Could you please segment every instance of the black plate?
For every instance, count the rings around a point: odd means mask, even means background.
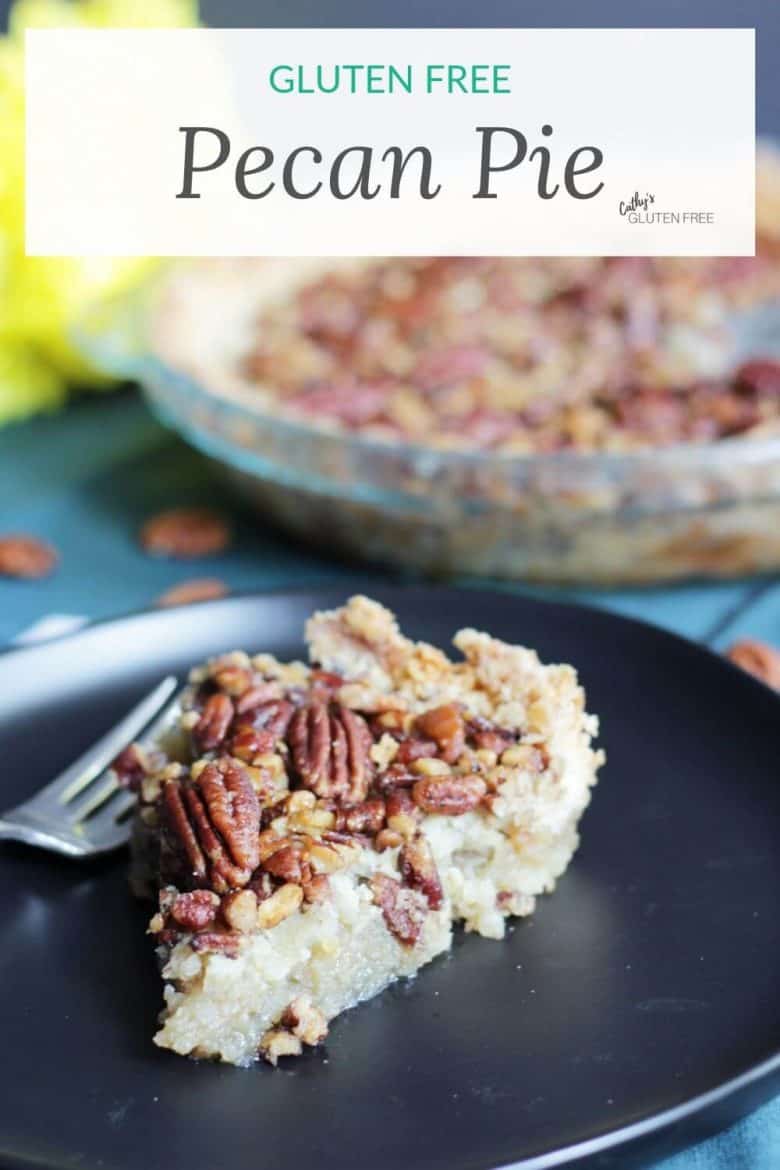
[[[141,909],[129,902],[123,856],[86,867],[6,844],[0,854],[3,1082],[0,1097],[0,1156],[10,1166],[124,1170],[418,1170],[474,1170],[511,1164],[542,1168],[581,1158],[622,1167],[705,1135],[769,1095],[780,1082],[780,784],[780,705],[768,690],[696,646],[646,625],[594,611],[472,591],[372,589],[396,609],[409,633],[445,645],[455,628],[468,623],[537,647],[545,659],[574,661],[587,685],[590,708],[600,713],[609,761],[583,825],[583,846],[558,891],[502,943],[460,935],[452,954],[336,1023],[324,1051],[275,1071],[200,1065],[155,1050],[150,1041],[161,992]],[[282,655],[300,653],[300,631],[310,610],[343,601],[344,589],[235,599],[138,615],[91,627],[67,639],[0,657],[2,802],[9,805],[32,792],[99,735],[160,675],[225,648],[269,649]]]

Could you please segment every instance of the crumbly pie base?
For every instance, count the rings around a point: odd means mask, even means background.
[[[463,658],[454,663],[432,646],[405,638],[390,611],[360,595],[338,610],[313,615],[306,632],[312,666],[235,652],[195,670],[177,725],[153,748],[130,748],[115,765],[121,778],[139,790],[133,870],[136,885],[156,886],[160,905],[150,922],[165,983],[165,1005],[155,1043],[178,1053],[246,1065],[261,1055],[272,1062],[323,1041],[332,1018],[448,950],[456,922],[493,940],[503,937],[507,917],[531,914],[537,895],[552,891],[578,845],[577,826],[604,755],[590,745],[598,727],[571,666],[542,664],[535,653],[466,628],[453,639]]]

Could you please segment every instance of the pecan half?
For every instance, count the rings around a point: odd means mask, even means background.
[[[203,508],[182,508],[165,511],[151,518],[141,530],[140,541],[144,549],[152,555],[186,559],[216,554],[224,550],[230,541],[230,530],[223,518],[213,511]]]
[[[256,871],[251,880],[246,887],[254,893],[258,903],[263,901],[270,897],[274,891],[274,884],[270,874],[260,871]]]
[[[212,600],[223,597],[227,594],[228,588],[223,582],[215,578],[191,579],[174,586],[167,590],[157,598],[155,605],[162,607],[170,607],[208,600]]]
[[[465,745],[465,724],[460,707],[453,703],[434,708],[418,716],[415,727],[424,735],[435,741],[444,759],[452,764],[459,757]]]
[[[260,929],[272,929],[298,910],[303,900],[303,890],[299,885],[292,883],[286,883],[278,888],[270,897],[261,902],[258,907],[257,924]]]
[[[377,777],[375,786],[384,794],[389,794],[402,788],[409,788],[417,781],[418,777],[410,768],[403,764],[394,763]]]
[[[780,651],[768,644],[754,639],[743,639],[734,643],[727,651],[727,657],[735,664],[772,688],[780,691]]]
[[[190,941],[191,948],[197,952],[217,953],[222,954],[229,958],[236,958],[239,952],[241,941],[241,934],[233,931],[225,931],[213,930],[211,931],[203,931],[194,935]]]
[[[259,859],[258,835],[259,831],[259,805],[255,791],[243,768],[233,760],[220,760],[206,765],[199,778],[199,784],[207,804],[212,822],[238,865],[251,871],[257,866]]]
[[[220,902],[219,897],[211,891],[201,889],[190,892],[181,893],[177,895],[170,910],[171,916],[178,925],[189,931],[199,931],[210,925],[214,921]]]
[[[252,684],[253,676],[251,669],[235,664],[218,665],[211,676],[218,689],[235,699],[244,694]]]
[[[303,785],[319,796],[339,799],[352,803],[361,803],[366,797],[372,774],[370,750],[373,742],[369,728],[362,716],[339,704],[329,705],[324,702],[313,702],[308,707],[297,710],[289,726],[288,741],[296,771]]]
[[[414,838],[406,842],[399,855],[399,864],[404,884],[420,891],[426,899],[430,908],[436,910],[440,908],[443,900],[443,890],[433,855],[428,842],[422,833],[418,833]]]
[[[111,768],[116,775],[118,781],[122,786],[136,789],[147,773],[147,760],[145,751],[137,743],[131,743],[118,754],[111,764]]]
[[[58,559],[58,554],[52,546],[35,537],[19,534],[0,537],[0,576],[5,576],[23,579],[35,579],[48,576],[56,566]]]
[[[357,804],[351,804],[343,805],[335,810],[335,831],[374,835],[383,827],[385,819],[385,803],[382,799],[376,798]]]
[[[737,389],[760,395],[764,395],[768,398],[774,395],[780,396],[780,363],[764,359],[754,359],[743,364],[736,372],[735,379]]]
[[[374,846],[377,851],[382,852],[388,849],[395,848],[403,844],[404,838],[397,830],[388,828],[380,831],[377,835],[374,841]]]
[[[416,782],[412,790],[413,802],[426,813],[455,816],[463,814],[477,807],[488,790],[485,783],[479,776],[452,774],[448,776],[426,776]]]
[[[330,882],[327,874],[313,874],[309,880],[304,882],[302,888],[305,901],[309,903],[319,903],[327,901],[329,899],[331,892]]]
[[[236,761],[227,759],[208,763],[199,775],[197,784],[173,780],[164,785],[162,798],[166,843],[174,856],[179,855],[188,882],[196,886],[210,885],[216,892],[225,893],[231,888],[246,885],[259,862],[259,832],[260,810],[258,798],[243,768]],[[161,859],[161,868],[165,868],[165,852]]]
[[[407,765],[420,758],[435,756],[438,749],[437,743],[433,739],[417,738],[407,738],[400,741],[395,757],[395,762],[399,765]]]
[[[469,742],[477,749],[491,750],[499,755],[509,746],[517,742],[518,736],[517,732],[497,727],[487,720],[480,717],[473,717],[466,723],[466,735]]]
[[[416,835],[420,816],[420,812],[414,802],[408,789],[400,788],[392,791],[388,794],[386,801],[386,811],[387,827],[398,833],[405,839],[410,839]]]
[[[374,874],[370,884],[374,903],[381,909],[387,927],[403,945],[413,946],[419,938],[426,918],[427,908],[425,901],[421,894],[414,890],[402,887],[398,881],[384,874]]]
[[[231,929],[243,933],[251,932],[256,927],[258,901],[254,892],[247,888],[226,894],[221,903],[221,913],[224,920]]]
[[[244,714],[280,698],[280,684],[273,680],[254,684],[242,692],[235,704],[237,714]],[[293,709],[290,703],[289,711],[290,717]]]
[[[301,884],[310,873],[310,867],[306,866],[303,855],[303,847],[297,842],[283,843],[280,848],[271,853],[262,863],[264,870],[286,882]]]
[[[220,693],[214,693],[207,699],[193,733],[194,738],[201,751],[211,751],[221,746],[224,740],[233,718],[234,712],[233,704],[228,695]]]
[[[248,708],[242,708],[244,713],[242,718],[236,722],[231,739],[231,750],[234,755],[247,762],[251,762],[258,757],[274,751],[277,742],[285,736],[295,709],[292,703],[286,700],[273,700]]]
[[[537,774],[543,773],[549,765],[550,761],[546,749],[530,744],[514,744],[501,753],[500,762],[502,766],[518,767]]]
[[[310,688],[315,691],[323,698],[330,697],[344,685],[344,678],[337,673],[326,671],[320,668],[313,668],[309,677]]]

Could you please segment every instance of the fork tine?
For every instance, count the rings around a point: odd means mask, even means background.
[[[110,765],[122,749],[144,733],[153,734],[162,731],[175,712],[178,696],[171,697],[178,686],[175,677],[167,676],[116,725],[46,787],[21,804],[5,812],[0,820],[0,839],[15,839],[73,857],[95,856],[112,850],[127,841],[129,829],[126,819],[135,802],[135,797],[118,783],[117,777],[107,775]]]
[[[74,824],[74,829],[83,832],[91,843],[99,847],[105,845],[108,840],[121,841],[126,839],[129,833],[129,825],[126,821],[127,816],[136,805],[136,795],[118,786],[100,804]]]
[[[31,807],[48,808],[53,815],[62,816],[64,811],[62,805],[67,806],[105,771],[121,750],[131,742],[145,729],[176,689],[177,681],[174,676],[167,676],[118,723],[54,780],[26,803]]]
[[[72,819],[74,823],[82,823],[89,820],[121,790],[121,786],[117,778],[109,773],[110,778],[100,785],[96,780],[84,791],[84,799],[78,804],[78,808],[74,808],[75,801],[69,802],[68,812],[73,814]]]

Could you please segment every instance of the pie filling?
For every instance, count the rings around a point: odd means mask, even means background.
[[[583,693],[572,666],[541,664],[535,653],[465,628],[453,640],[463,659],[453,663],[439,649],[403,637],[390,611],[359,595],[341,609],[314,614],[305,629],[312,666],[236,652],[195,669],[175,724],[153,745],[130,747],[114,764],[121,780],[138,791],[133,874],[138,889],[156,894],[159,905],[150,922],[165,983],[165,1005],[155,1042],[175,1052],[245,1065],[260,1055],[273,1063],[325,1039],[330,1019],[449,949],[454,922],[490,938],[501,939],[507,917],[531,914],[538,894],[551,891],[578,845],[577,826],[604,755],[591,747],[598,720],[585,712]]]
[[[400,258],[336,267],[261,310],[242,369],[248,381],[269,396],[271,406],[316,425],[362,433],[389,442],[419,443],[443,449],[497,451],[517,455],[566,451],[632,451],[683,442],[707,443],[780,425],[780,362],[754,359],[729,373],[732,343],[728,315],[741,304],[760,304],[780,295],[780,255],[767,249],[755,259],[583,258],[546,260],[521,258]]]

